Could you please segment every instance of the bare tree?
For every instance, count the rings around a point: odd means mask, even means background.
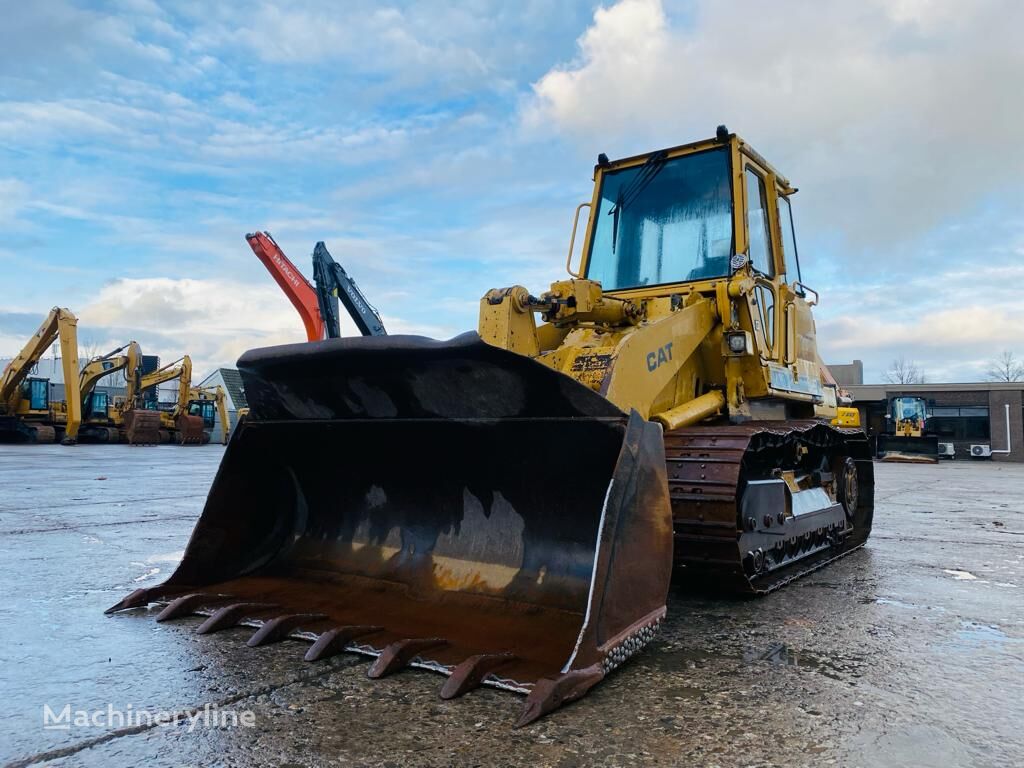
[[[92,359],[102,354],[98,342],[90,338],[79,340],[78,349],[78,356],[80,361],[83,366]]]
[[[884,374],[886,381],[893,384],[922,384],[926,383],[926,376],[924,371],[918,365],[915,361],[906,359],[902,354],[898,359],[893,360],[889,368]]]
[[[986,374],[988,381],[1007,382],[1014,382],[1024,380],[1024,362],[1017,359],[1013,352],[1005,349],[1000,356],[990,362]]]

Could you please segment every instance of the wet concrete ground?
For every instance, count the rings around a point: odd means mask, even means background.
[[[0,763],[23,766],[250,766],[407,765],[988,766],[1024,764],[1024,465],[960,462],[932,466],[878,465],[875,529],[867,548],[764,599],[733,601],[672,593],[667,626],[659,641],[582,700],[522,730],[511,729],[521,698],[485,688],[448,703],[436,697],[442,677],[414,670],[375,682],[365,678],[366,660],[345,656],[313,665],[301,661],[307,644],[295,641],[249,650],[246,627],[198,637],[198,617],[159,625],[145,610],[104,617],[102,611],[132,589],[157,583],[170,574],[188,539],[223,451],[218,445],[191,448],[108,446],[0,446]],[[73,710],[140,710],[195,713],[207,705],[254,716],[255,727],[110,726],[43,729],[43,705],[57,712],[66,704]]]

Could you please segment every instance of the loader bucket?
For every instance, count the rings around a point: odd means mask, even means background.
[[[939,463],[938,444],[938,438],[934,436],[924,436],[918,437],[882,434],[877,437],[877,452],[881,460],[887,462],[914,463]]]
[[[158,619],[193,613],[211,616],[198,630],[204,633],[243,622],[260,629],[248,642],[254,646],[289,636],[313,641],[307,661],[348,651],[377,657],[368,674],[374,678],[411,665],[448,675],[440,695],[449,699],[482,684],[528,694],[520,726],[581,695],[650,641],[663,617],[671,572],[672,528],[661,428],[634,413],[627,415],[584,385],[529,358],[484,344],[474,332],[446,342],[403,336],[348,338],[250,351],[238,362],[251,411],[235,431],[180,566],[164,584],[130,594],[109,612],[171,600]]]

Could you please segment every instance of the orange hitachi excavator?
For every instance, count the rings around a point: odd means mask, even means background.
[[[283,252],[269,232],[258,232],[245,235],[249,245],[299,313],[305,327],[308,341],[320,341],[324,338],[340,338],[339,302],[344,305],[362,336],[384,336],[386,332],[380,316],[342,266],[335,261],[322,241],[317,243],[312,254],[315,286],[309,282]]]

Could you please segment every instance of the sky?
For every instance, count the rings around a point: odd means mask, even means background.
[[[78,315],[82,352],[100,353],[133,339],[168,362],[189,352],[200,376],[252,347],[305,340],[301,320],[243,240],[247,232],[266,229],[308,276],[314,242],[322,239],[380,311],[389,331],[445,338],[475,327],[478,300],[489,288],[523,283],[537,294],[562,276],[574,207],[591,196],[592,167],[599,152],[621,157],[712,136],[720,122],[747,139],[801,190],[793,199],[803,278],[823,299],[815,311],[821,355],[832,363],[863,359],[866,381],[880,381],[894,357],[916,360],[930,381],[980,381],[990,360],[1007,348],[1024,357],[1024,193],[1023,4],[1015,0],[863,0],[856,2],[621,0],[617,3],[466,0],[399,3],[323,0],[268,2],[0,0],[0,337],[0,356],[15,354],[52,306],[67,306]]]

